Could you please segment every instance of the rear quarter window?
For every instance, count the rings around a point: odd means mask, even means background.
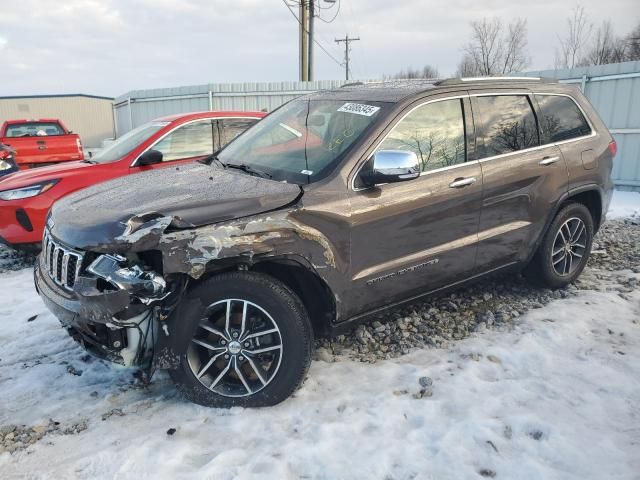
[[[577,138],[591,134],[591,129],[585,117],[573,99],[567,96],[553,95],[543,95],[537,94],[535,97],[541,112],[540,125],[547,142],[552,143]]]

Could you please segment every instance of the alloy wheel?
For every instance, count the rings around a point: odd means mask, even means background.
[[[282,359],[283,349],[281,333],[276,322],[266,310],[253,302],[241,299],[224,299],[211,304],[207,309],[207,316],[199,322],[196,333],[190,343],[187,353],[187,358],[190,369],[203,386],[220,395],[228,397],[241,397],[255,394],[267,386],[276,376]]]
[[[573,274],[579,267],[586,252],[587,238],[587,230],[584,222],[579,218],[575,217],[571,217],[562,224],[555,237],[552,248],[551,260],[553,269],[557,275],[564,277]]]

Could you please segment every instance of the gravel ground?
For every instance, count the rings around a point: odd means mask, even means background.
[[[348,333],[331,339],[322,338],[316,341],[316,358],[328,361],[338,360],[340,356],[371,363],[381,359],[393,358],[403,355],[416,348],[445,348],[450,342],[468,337],[473,332],[488,329],[506,330],[511,328],[518,317],[531,309],[540,308],[555,299],[572,296],[579,290],[617,289],[622,296],[638,286],[617,271],[628,269],[640,274],[640,218],[623,220],[610,220],[600,230],[596,236],[587,268],[576,282],[564,289],[554,291],[533,286],[519,274],[493,277],[445,295],[435,296],[430,299],[392,310],[371,321],[360,325]],[[35,256],[0,248],[0,270],[16,270],[33,265]]]

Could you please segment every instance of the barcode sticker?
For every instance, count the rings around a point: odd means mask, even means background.
[[[336,111],[343,112],[357,114],[357,115],[370,116],[374,115],[380,108],[380,107],[370,105],[354,103],[346,103]]]

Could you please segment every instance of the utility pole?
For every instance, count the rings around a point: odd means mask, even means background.
[[[346,38],[336,39],[335,38],[335,42],[339,44],[343,42],[345,43],[345,72],[346,80],[349,80],[349,64],[350,42],[357,41],[361,39],[358,37],[354,37],[350,38],[347,33],[345,37]]]
[[[309,34],[309,4],[306,0],[301,0],[299,7],[299,35],[300,54],[299,75],[300,81],[309,81],[309,45],[310,41]]]
[[[285,5],[293,17],[298,21],[299,27],[299,81],[312,81],[314,77],[314,45],[316,42],[323,52],[339,65],[343,66],[322,44],[315,40],[314,35],[315,16],[327,23],[333,22],[339,13],[339,5],[334,17],[330,20],[322,19],[320,3],[323,0],[296,0],[290,3],[286,0],[283,0]],[[324,0],[325,3],[336,4],[336,0]],[[298,6],[298,16],[292,8],[294,4]],[[347,37],[348,42],[354,40]]]
[[[309,5],[308,22],[309,26],[308,33],[309,31],[308,42],[308,81],[312,81],[314,76],[313,64],[314,62],[314,19],[315,11],[314,6],[315,0],[309,0]]]

